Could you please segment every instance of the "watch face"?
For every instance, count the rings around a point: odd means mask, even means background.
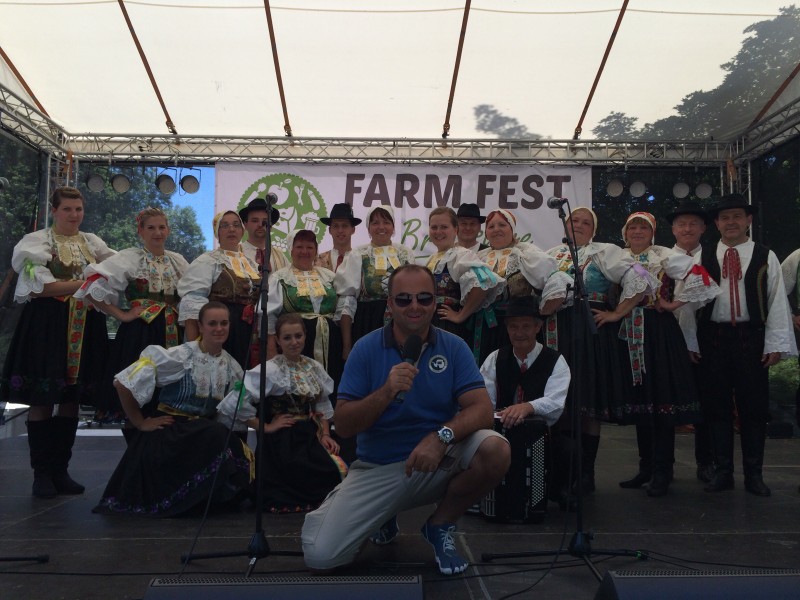
[[[452,443],[454,437],[454,433],[451,428],[446,427],[442,427],[438,432],[438,437],[443,443],[448,444]]]

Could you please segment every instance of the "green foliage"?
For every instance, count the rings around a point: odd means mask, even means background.
[[[474,108],[474,112],[476,119],[476,129],[479,131],[496,135],[499,139],[525,139],[529,140],[542,138],[541,136],[529,131],[526,126],[522,124],[515,118],[506,116],[501,113],[494,107],[490,105],[479,105]]]
[[[780,406],[793,407],[795,402],[795,396],[800,380],[800,369],[798,369],[798,359],[793,357],[780,362],[769,369],[770,391],[770,402]]]

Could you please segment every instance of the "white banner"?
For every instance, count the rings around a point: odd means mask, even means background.
[[[331,247],[326,228],[318,219],[327,216],[334,203],[346,202],[352,205],[355,215],[364,219],[369,208],[379,205],[392,205],[395,216],[395,241],[413,249],[418,256],[428,255],[436,250],[428,239],[428,212],[439,206],[449,206],[455,210],[463,203],[478,203],[482,216],[497,208],[509,210],[517,219],[517,234],[520,239],[532,242],[544,250],[561,243],[563,229],[556,210],[546,207],[547,199],[551,197],[568,198],[572,207],[591,206],[591,167],[554,166],[441,166],[418,164],[411,166],[367,166],[342,164],[330,165],[264,165],[216,163],[216,211],[237,210],[254,198],[271,192],[277,195],[281,219],[273,229],[273,245],[286,252],[286,237],[289,232],[303,228],[314,230],[320,242],[320,252]],[[353,247],[370,242],[364,222],[357,227],[353,240]]]

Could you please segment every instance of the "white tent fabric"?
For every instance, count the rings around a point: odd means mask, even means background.
[[[404,138],[436,138],[442,133],[464,7],[460,0],[275,0],[271,8],[290,122],[294,136]],[[509,129],[479,127],[475,107],[486,106],[518,126],[513,136],[571,139],[623,2],[619,0],[477,0],[472,3],[453,106],[450,135],[457,138],[502,137]],[[282,136],[284,124],[262,0],[125,0],[125,5],[178,133],[217,136]],[[0,0],[0,46],[53,120],[72,133],[167,134],[164,117],[116,0]],[[613,111],[637,118],[637,128],[671,116],[686,94],[715,89],[726,75],[721,65],[733,59],[751,33],[744,32],[753,23],[776,21],[785,0],[630,0],[583,127],[582,139],[595,138],[591,131]],[[777,39],[781,55],[768,86],[755,97],[733,88],[725,98],[740,98],[747,109],[697,135],[731,140],[745,129],[800,60],[798,39]],[[22,88],[7,65],[0,59],[0,83],[18,93]],[[770,113],[798,98],[800,84],[796,80],[781,96]]]

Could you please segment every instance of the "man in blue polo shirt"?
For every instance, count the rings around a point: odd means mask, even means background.
[[[469,563],[458,554],[453,536],[456,521],[464,512],[498,484],[509,467],[510,455],[507,440],[492,430],[493,411],[483,379],[466,344],[460,338],[430,325],[435,307],[435,281],[428,268],[410,264],[393,271],[388,286],[392,323],[359,339],[348,358],[339,388],[334,420],[338,434],[347,437],[358,434],[358,456],[344,481],[328,495],[321,507],[306,516],[301,534],[306,565],[313,570],[329,570],[353,562],[361,545],[372,533],[374,543],[389,543],[399,534],[395,514],[411,508],[436,503],[436,508],[420,530],[433,549],[441,574],[463,573]],[[416,366],[402,361],[402,346],[413,333],[425,342]]]

